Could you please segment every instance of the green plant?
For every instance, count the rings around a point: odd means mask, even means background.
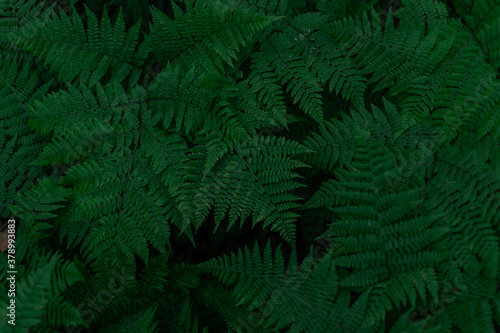
[[[1,332],[443,332],[496,332],[500,322],[500,201],[497,194],[500,187],[500,82],[499,74],[500,3],[496,0],[439,1],[435,0],[369,1],[344,1],[242,0],[142,2],[59,1],[15,0],[0,2],[0,214],[4,220],[15,219],[15,240],[1,256],[6,264],[0,269],[2,316],[8,318],[12,275],[16,275],[16,325],[1,321]],[[15,264],[8,266],[9,254],[15,256]]]

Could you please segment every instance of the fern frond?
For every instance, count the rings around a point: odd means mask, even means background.
[[[233,148],[231,152],[220,159],[217,168],[206,176],[199,174],[198,171],[204,168],[206,156],[205,147],[206,143],[202,136],[194,142],[198,144],[187,162],[188,166],[185,187],[179,193],[179,206],[188,222],[193,220],[197,228],[208,214],[210,207],[214,207],[215,221],[215,228],[217,228],[225,215],[229,213],[229,228],[234,224],[239,216],[242,223],[251,215],[254,227],[259,222],[263,223],[263,227],[271,226],[272,230],[278,231],[289,242],[294,243],[295,231],[294,221],[298,214],[292,210],[299,206],[296,202],[299,198],[289,192],[304,186],[293,179],[298,178],[298,174],[291,170],[307,166],[289,157],[306,152],[306,148],[296,142],[279,139],[258,136],[244,142],[236,142],[232,144]]]
[[[500,184],[498,176],[486,162],[487,156],[482,156],[476,152],[477,150],[465,144],[461,147],[456,145],[443,150],[438,156],[435,167],[437,174],[429,185],[428,194],[428,199],[421,208],[426,211],[441,211],[447,218],[442,222],[451,221],[453,228],[447,239],[447,246],[457,260],[447,264],[457,265],[467,274],[476,275],[482,270],[493,278],[498,276],[497,256],[500,254],[498,248],[500,240],[496,234],[500,217],[498,213],[498,203],[492,194],[500,188]]]
[[[500,5],[499,1],[476,0],[467,2],[459,12],[460,14],[465,20],[469,29],[476,37],[482,49],[488,56],[488,60],[497,71],[500,69],[500,49],[499,45],[500,31],[500,21],[499,17],[500,13]]]
[[[0,166],[0,215],[6,218],[9,212],[7,206],[20,203],[16,197],[32,187],[35,181],[43,172],[42,167],[33,167],[27,168],[26,164],[33,162],[41,152],[46,141],[45,137],[32,131],[28,125],[28,106],[47,92],[49,88],[49,84],[39,85],[39,77],[30,71],[28,64],[20,61],[10,60],[0,54],[0,158],[2,162]]]
[[[156,309],[156,307],[152,307],[143,312],[139,312],[133,316],[128,318],[123,322],[119,324],[112,324],[105,327],[100,330],[100,332],[107,333],[118,333],[137,332],[154,333],[157,325],[157,323],[153,323],[153,320]]]
[[[351,115],[343,114],[343,121],[334,119],[330,122],[326,122],[324,128],[320,128],[318,132],[313,132],[313,134],[305,139],[304,145],[315,153],[306,155],[305,162],[319,167],[324,170],[332,171],[336,168],[341,168],[352,160],[354,156],[357,142],[354,135],[359,125],[368,130],[372,133],[373,137],[380,141],[399,147],[407,143],[407,140],[413,138],[413,134],[409,131],[404,131],[405,128],[404,123],[393,104],[384,99],[385,114],[377,106],[372,105],[372,114],[363,108],[358,111],[351,111]]]
[[[153,22],[148,42],[156,58],[160,59],[160,64],[165,65],[170,61],[177,61],[185,71],[195,65],[210,72],[223,70],[223,62],[233,67],[233,62],[237,57],[236,53],[240,47],[251,41],[253,35],[281,17],[267,17],[234,7],[229,11],[215,3],[208,5],[206,9],[199,6],[191,7],[189,15],[183,13],[173,3],[175,16],[174,20],[169,19],[165,14],[155,8],[152,10]]]
[[[294,332],[324,332],[345,330],[348,322],[342,323],[344,319],[336,311],[341,310],[345,313],[351,309],[340,309],[334,302],[337,293],[336,272],[331,260],[328,256],[316,262],[309,256],[299,267],[296,258],[292,256],[286,268],[282,253],[280,248],[276,249],[274,256],[269,242],[261,255],[257,244],[251,252],[248,248],[231,254],[231,258],[225,256],[197,265],[201,268],[217,276],[221,281],[230,286],[234,286],[233,295],[238,301],[237,306],[245,304],[249,311],[260,309],[264,320],[263,329],[271,328],[277,330],[287,329]],[[348,323],[352,326],[356,325],[356,321]]]
[[[323,112],[321,106],[321,95],[322,89],[315,75],[311,73],[309,67],[299,54],[292,49],[293,43],[290,37],[285,33],[275,33],[269,37],[267,41],[261,45],[260,51],[254,53],[252,59],[252,71],[257,72],[260,78],[275,77],[276,82],[280,82],[280,85],[288,87],[285,89],[292,97],[294,105],[298,103],[302,110],[320,124],[323,122]]]
[[[41,255],[40,260],[36,265],[36,260],[28,273],[23,276],[16,284],[15,309],[23,315],[18,317],[13,321],[16,325],[8,324],[6,320],[2,322],[1,327],[3,332],[29,332],[30,327],[39,331],[52,325],[59,325],[80,324],[88,327],[74,306],[63,299],[61,293],[69,286],[78,281],[82,281],[82,277],[74,265],[60,262],[61,258],[61,254],[49,255]],[[2,311],[4,316],[8,317],[6,311],[7,306],[2,300]]]
[[[409,86],[412,80],[416,79],[422,74],[435,67],[445,57],[447,49],[440,47],[436,42],[436,37],[440,32],[439,26],[434,29],[429,36],[425,37],[425,26],[416,25],[409,16],[403,16],[397,27],[394,21],[394,16],[390,10],[383,28],[379,16],[372,10],[370,18],[365,14],[361,17],[351,18],[324,25],[319,29],[333,37],[338,44],[358,65],[361,74],[372,74],[371,78],[366,84],[377,83],[373,91],[378,91],[390,86],[389,95],[395,95]],[[421,59],[417,64],[415,59]]]
[[[435,275],[433,266],[448,258],[448,253],[436,246],[449,229],[437,226],[434,221],[438,216],[433,215],[414,217],[422,202],[422,190],[423,184],[417,181],[418,175],[410,176],[408,180],[409,184],[402,189],[392,189],[390,180],[395,176],[388,172],[397,170],[395,157],[389,149],[383,146],[383,139],[372,138],[369,131],[359,129],[354,132],[357,140],[356,155],[349,170],[338,170],[337,175],[338,180],[329,180],[313,198],[311,206],[326,206],[339,215],[339,220],[333,222],[321,238],[331,238],[331,242],[338,244],[339,248],[334,253],[334,259],[337,267],[344,267],[351,271],[340,281],[340,285],[350,288],[371,288],[368,307],[371,315],[366,317],[363,324],[364,329],[370,327],[384,319],[386,314],[401,304],[405,304],[408,300],[415,306],[417,291],[424,300],[427,290],[431,291],[433,298],[437,297],[437,283],[435,278],[422,279],[425,275],[430,276]]]
[[[287,0],[259,0],[255,1],[243,0],[214,0],[214,6],[223,10],[230,11],[237,7],[242,8],[251,12],[255,12],[267,16],[283,16],[287,13],[289,8],[289,4]]]
[[[139,31],[139,24],[135,24],[127,33],[122,14],[118,16],[117,21],[112,25],[105,9],[100,24],[92,12],[86,8],[86,13],[88,18],[86,30],[81,19],[78,15],[68,16],[63,12],[53,17],[44,24],[40,21],[36,24],[27,26],[6,36],[1,36],[1,39],[13,43],[23,50],[31,52],[45,62],[52,71],[56,71],[61,81],[71,82],[77,78],[80,83],[92,86],[97,83],[120,82],[129,77],[129,87],[134,86],[143,71],[142,67],[149,52],[147,45],[138,43]]]

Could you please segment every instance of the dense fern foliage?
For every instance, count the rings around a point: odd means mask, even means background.
[[[8,219],[15,220],[15,243],[0,253],[1,332],[391,332],[500,332],[500,0],[403,0],[399,1],[289,0],[65,1],[7,0],[0,3],[0,248],[7,247]],[[16,305],[15,326],[8,322],[12,298]],[[9,292],[14,268],[16,281],[14,297]]]

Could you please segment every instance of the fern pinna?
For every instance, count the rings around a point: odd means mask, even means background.
[[[9,306],[15,298],[16,322],[1,321],[1,332],[498,332],[500,315],[500,162],[498,152],[500,136],[500,85],[499,70],[500,2],[491,0],[404,0],[400,2],[256,0],[180,0],[151,4],[141,1],[102,2],[73,0],[66,3],[29,0],[11,0],[0,5],[0,210],[3,220],[0,241],[4,263],[0,271],[2,316],[11,319]],[[12,270],[6,264],[15,252],[15,294],[11,293]],[[8,229],[15,232],[15,249],[8,241]],[[6,229],[8,219],[16,222]]]

